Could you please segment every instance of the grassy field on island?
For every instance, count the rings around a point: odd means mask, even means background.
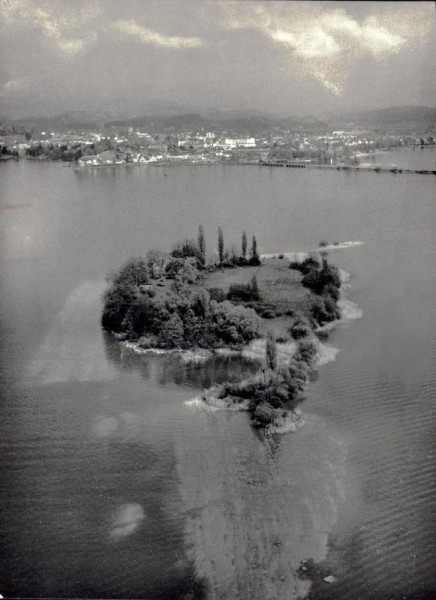
[[[262,335],[269,330],[273,331],[276,336],[284,336],[293,319],[287,314],[289,311],[300,312],[308,316],[313,300],[313,294],[301,284],[302,275],[299,271],[289,268],[289,262],[285,259],[272,258],[263,260],[261,266],[238,267],[231,269],[227,268],[208,274],[204,283],[207,288],[218,287],[222,289],[227,293],[232,284],[249,284],[253,277],[256,276],[262,303],[274,305],[274,312],[278,315],[274,318],[262,318],[261,331]]]

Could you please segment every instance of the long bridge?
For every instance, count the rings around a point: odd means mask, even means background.
[[[297,163],[283,162],[263,161],[259,163],[261,166],[291,168],[311,168],[335,170],[356,171],[362,171],[366,172],[370,171],[378,173],[382,172],[387,173],[404,173],[425,174],[436,175],[436,170],[414,169],[409,169],[394,167],[383,167],[377,166],[373,167],[371,166],[367,167],[347,165],[322,165]]]

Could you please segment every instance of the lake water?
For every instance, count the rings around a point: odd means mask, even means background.
[[[435,507],[434,430],[436,335],[436,205],[434,176],[228,166],[135,167],[77,172],[60,164],[19,161],[0,165],[1,389],[1,498],[2,562],[0,592],[3,596],[183,599],[193,598],[266,600],[303,597],[348,600],[425,599],[435,591],[432,513]],[[219,358],[204,366],[185,364],[177,355],[138,355],[102,333],[99,322],[106,273],[132,256],[144,254],[151,247],[168,248],[175,239],[196,236],[198,224],[203,224],[209,251],[214,252],[217,226],[222,226],[226,243],[239,243],[242,229],[256,235],[261,253],[311,250],[322,238],[334,242],[363,242],[330,252],[331,261],[350,274],[347,317],[331,333],[325,353],[331,357],[308,388],[308,399],[302,406],[306,423],[300,431],[264,441],[254,434],[244,413],[205,410],[196,400],[201,389],[225,378],[240,379],[254,367],[247,361]],[[303,559],[314,559],[323,575],[334,574],[336,583],[299,578],[296,572]],[[417,154],[434,164],[436,152],[427,150]]]

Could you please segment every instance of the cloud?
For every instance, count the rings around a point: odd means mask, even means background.
[[[64,10],[64,5],[60,10],[56,8],[55,4],[36,2],[32,0],[14,0],[3,3],[1,14],[2,18],[7,24],[26,25],[38,30],[66,56],[72,57],[83,52],[90,43],[97,38],[95,31],[85,31],[84,26],[99,15],[100,9],[97,0],[91,0],[80,10],[69,12]]]
[[[135,38],[143,44],[147,44],[159,46],[161,47],[182,49],[203,46],[205,41],[198,37],[191,37],[169,36],[159,33],[149,28],[139,25],[133,20],[117,20],[112,23],[112,28],[120,33],[123,37],[131,37]]]
[[[379,22],[376,16],[368,16],[361,25],[354,19],[349,16],[342,10],[338,10],[324,15],[320,18],[321,27],[332,34],[342,34],[347,37],[343,39],[343,49],[347,50],[351,49],[347,41],[357,45],[361,52],[368,52],[375,57],[381,57],[398,52],[403,44],[405,44],[406,39],[393,31],[390,31]]]
[[[384,27],[379,24],[376,19],[369,18],[365,24],[361,29],[359,37],[363,48],[367,49],[374,57],[381,58],[386,54],[398,52],[402,46],[406,43],[406,39],[392,32],[390,32]]]
[[[236,2],[229,1],[222,4],[224,27],[229,30],[254,30],[262,34],[266,39],[284,50],[290,71],[301,78],[309,76],[318,80],[325,87],[338,96],[344,89],[347,77],[355,64],[365,58],[379,61],[384,60],[417,43],[424,38],[427,31],[423,26],[409,30],[404,25],[408,15],[414,10],[407,7],[400,16],[401,8],[397,9],[394,18],[391,14],[373,14],[360,21],[350,15],[342,8],[336,9],[317,3],[308,3],[302,2],[284,3]]]
[[[270,32],[271,39],[294,49],[296,54],[303,58],[309,59],[323,57],[330,57],[335,55],[340,51],[340,47],[332,35],[330,35],[320,27],[316,26],[311,28],[306,32],[296,35],[288,31],[281,30],[281,29]]]

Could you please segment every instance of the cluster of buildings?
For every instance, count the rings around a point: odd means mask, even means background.
[[[135,163],[139,164],[177,162],[207,163],[220,162],[253,163],[267,161],[318,164],[358,164],[362,156],[368,157],[376,151],[413,146],[435,145],[436,134],[429,134],[424,139],[411,135],[381,134],[374,132],[355,129],[316,133],[291,132],[287,131],[244,136],[229,132],[187,132],[154,134],[130,128],[122,133],[114,131],[59,134],[55,132],[41,132],[37,134],[12,135],[0,137],[0,158],[21,157],[43,160],[67,160],[79,167],[87,167]]]

